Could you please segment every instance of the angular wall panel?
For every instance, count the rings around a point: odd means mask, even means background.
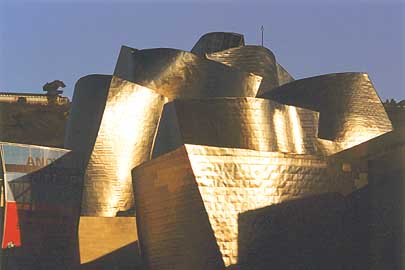
[[[134,169],[132,173],[136,202],[138,228],[141,244],[141,250],[146,258],[149,269],[223,269],[222,265],[227,267],[238,263],[238,215],[243,212],[301,197],[329,192],[345,193],[352,188],[353,182],[350,175],[342,173],[338,167],[331,166],[322,158],[309,155],[298,155],[230,148],[210,147],[198,145],[186,145],[146,163]],[[215,255],[219,250],[221,258]]]

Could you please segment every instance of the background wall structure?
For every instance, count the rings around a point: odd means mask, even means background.
[[[54,147],[63,147],[65,129],[65,125],[67,121],[70,104],[69,102],[58,104],[48,104],[47,102],[35,103],[34,104],[17,102],[0,102],[0,140],[3,141],[18,143],[40,145]]]

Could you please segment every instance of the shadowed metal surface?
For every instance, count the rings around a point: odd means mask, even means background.
[[[337,73],[308,78],[289,83],[265,93],[259,96],[274,100],[284,104],[298,106],[320,112],[319,127],[319,138],[332,140],[338,143],[344,148],[349,148],[392,130],[391,123],[377,94],[367,74],[363,73]]]
[[[69,116],[66,128],[64,147],[70,149],[79,154],[81,166],[85,167],[90,157],[97,135],[104,110],[112,77],[111,75],[89,75],[79,79],[76,83]]]
[[[248,45],[250,46],[243,46],[229,49],[213,53],[205,54],[207,58],[239,69],[245,71],[261,76],[263,78],[259,89],[259,93],[278,87],[279,85],[276,60],[274,54],[267,48],[260,46]]]
[[[294,81],[294,79],[288,71],[282,66],[278,63],[277,64],[277,71],[279,86],[283,85],[290,82]],[[258,93],[259,96],[262,93]]]
[[[280,104],[269,100],[253,98],[218,98],[214,99],[186,100],[176,100],[165,105],[161,118],[153,150],[153,158],[177,148],[184,144],[195,144],[224,147],[241,148],[266,151],[314,154],[317,150],[314,144],[317,137],[318,113],[304,109]]]
[[[4,236],[16,238],[15,229],[21,234],[21,246],[7,251],[8,260],[7,269],[31,269],[35,270],[46,269],[56,269],[61,270],[78,269],[79,260],[78,255],[77,231],[80,212],[83,172],[76,169],[74,153],[66,149],[54,148],[31,145],[17,144],[0,142],[2,180],[7,180],[6,190],[2,185],[2,192],[6,192],[6,196],[2,195],[3,203],[14,203],[18,211],[12,216],[13,212],[6,209],[6,218],[15,222],[16,227],[12,228],[14,233],[10,235],[10,229],[2,231],[2,241]],[[4,204],[0,207],[4,210]]]
[[[197,42],[192,49],[191,52],[199,56],[203,57],[207,53],[211,53],[220,51],[235,47],[243,46],[245,45],[244,40],[244,36],[238,33],[224,32],[212,32],[203,35]]]
[[[151,149],[154,136],[163,105],[166,101],[165,97],[145,87],[118,78],[113,76],[110,86],[104,111],[102,117],[100,126],[85,174],[82,208],[82,215],[101,216],[115,216],[118,211],[125,211],[133,206],[133,198],[130,173],[131,168],[149,159]]]
[[[301,197],[329,192],[346,193],[352,191],[353,181],[349,174],[341,173],[340,168],[329,164],[323,158],[309,155],[288,154],[231,148],[212,147],[197,145],[186,145],[136,167],[132,172],[136,203],[138,231],[140,237],[142,254],[146,257],[148,269],[220,269],[237,263],[238,255],[238,215],[243,212]],[[216,257],[219,251],[220,258]]]
[[[260,86],[261,77],[256,75],[233,68],[217,62],[201,58],[191,53],[174,49],[157,49],[139,50],[123,46],[120,53],[114,73],[114,75],[124,79],[154,90],[170,99],[179,98],[216,97],[230,96],[245,97],[255,97]]]

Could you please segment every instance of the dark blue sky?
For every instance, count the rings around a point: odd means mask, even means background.
[[[350,71],[361,71],[368,72],[382,99],[390,98],[405,99],[405,3],[401,0],[329,0],[307,1],[303,0],[233,1],[100,1],[94,0],[84,1],[74,0],[70,1],[0,0],[0,91],[16,91],[41,92],[44,83],[57,79],[66,82],[65,94],[71,97],[75,83],[80,77],[94,73],[109,74],[113,72],[120,46],[124,44],[136,48],[168,47],[189,50],[203,33],[214,31],[229,31],[243,33],[247,44],[260,44],[260,25],[265,26],[265,45],[274,52],[278,61],[297,79],[326,73]]]

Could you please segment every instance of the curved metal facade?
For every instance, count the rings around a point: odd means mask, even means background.
[[[130,173],[131,168],[149,159],[151,147],[163,105],[166,101],[165,97],[148,88],[121,79],[113,76],[111,83],[97,136],[90,157],[85,173],[82,207],[82,215],[99,216],[115,216],[118,211],[124,211],[133,207],[133,198]]]
[[[184,144],[193,144],[222,147],[252,149],[252,150],[278,152],[304,154],[313,154],[317,152],[315,142],[318,113],[304,109],[285,105],[269,100],[253,98],[218,98],[214,99],[178,100],[166,104],[161,117],[153,151],[153,158],[177,148]]]
[[[80,154],[82,167],[83,169],[87,164],[96,139],[107,99],[108,92],[112,77],[111,75],[98,75],[94,74],[83,77],[78,80],[75,86],[69,117],[66,127],[64,147]]]
[[[158,49],[138,50],[123,46],[120,53],[114,73],[114,75],[121,78],[149,88],[167,97],[171,100],[175,98],[219,97],[229,96],[244,97],[255,97],[259,89],[262,77],[233,68],[217,62],[201,58],[191,53],[173,49]]]
[[[216,52],[224,50],[235,47],[243,46],[245,45],[244,38],[242,34],[227,32],[212,32],[204,35],[199,39],[192,49],[191,52],[203,58],[205,54],[210,53]]]
[[[271,99],[281,103],[305,108],[320,112],[319,127],[319,137],[323,139],[332,140],[338,143],[344,148],[348,148],[354,146],[392,130],[392,125],[377,94],[375,89],[367,74],[363,73],[339,73],[335,74],[330,74],[298,80],[284,85],[259,96]]]
[[[260,76],[263,78],[260,86],[259,93],[270,90],[279,86],[278,72],[276,59],[273,53],[266,47],[249,45],[229,49],[218,52],[207,54],[206,57],[211,60],[219,62]]]

